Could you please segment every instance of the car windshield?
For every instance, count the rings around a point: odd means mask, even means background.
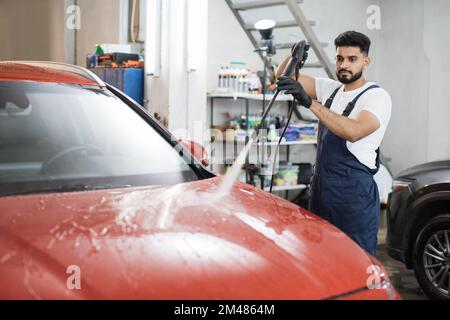
[[[22,82],[0,82],[0,195],[24,194],[29,193],[96,189],[163,184],[172,184],[199,179],[195,169],[185,161],[170,143],[129,106],[106,88],[50,83]]]

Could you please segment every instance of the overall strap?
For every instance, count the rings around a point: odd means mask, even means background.
[[[343,116],[348,117],[353,110],[355,106],[357,101],[363,94],[369,90],[377,88],[379,88],[379,86],[374,84],[365,89],[360,93],[350,102],[348,104],[346,108],[342,114]],[[373,176],[374,175],[378,172],[380,165],[380,150],[381,149],[377,148],[376,153],[376,158],[375,162],[376,168],[374,169],[369,169]]]
[[[334,99],[337,93],[342,86],[341,86],[337,88],[336,88],[331,95],[326,101],[324,106],[329,109],[330,109]]]
[[[367,91],[372,89],[379,88],[379,86],[374,84],[365,89],[360,93],[350,102],[349,102],[347,106],[343,112],[342,115],[348,117],[353,110],[355,106],[358,99]],[[377,148],[376,153],[376,159],[375,163],[376,167],[375,169],[369,169],[373,176],[374,175],[375,175],[379,169],[380,165],[380,150],[381,149]],[[333,92],[330,97],[326,100],[326,102],[324,106],[329,109],[330,109],[334,99],[336,95],[341,87],[337,87]]]
[[[357,101],[363,94],[369,90],[377,88],[379,88],[379,86],[374,84],[365,89],[355,97],[352,101],[348,103],[347,107],[345,109],[342,114],[343,116],[348,117],[353,110],[355,106]]]
[[[370,169],[370,170],[373,176],[374,175],[378,172],[378,171],[380,167],[380,148],[378,147],[376,151],[376,157],[375,164],[376,168],[374,169]]]

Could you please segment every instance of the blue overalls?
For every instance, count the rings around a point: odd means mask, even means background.
[[[379,150],[377,148],[376,169],[371,169],[359,161],[348,149],[346,145],[346,140],[336,135],[319,122],[317,154],[314,174],[311,180],[309,210],[325,219],[343,231],[364,249],[372,255],[376,254],[377,239],[380,211],[380,203],[378,189],[373,177],[379,168]],[[342,115],[348,117],[353,109],[358,98],[368,90],[379,87],[376,85],[372,85],[361,92],[348,104]],[[338,87],[326,101],[325,107],[330,108],[334,98],[340,88]]]

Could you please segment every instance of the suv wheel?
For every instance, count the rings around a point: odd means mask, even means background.
[[[450,300],[450,215],[447,214],[438,216],[430,220],[420,232],[416,240],[413,255],[413,265],[418,282],[427,296],[432,299],[441,299]]]

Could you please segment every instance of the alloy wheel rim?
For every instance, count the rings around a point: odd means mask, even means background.
[[[440,230],[430,236],[426,243],[423,253],[423,266],[428,279],[437,290],[450,297],[450,230]]]

